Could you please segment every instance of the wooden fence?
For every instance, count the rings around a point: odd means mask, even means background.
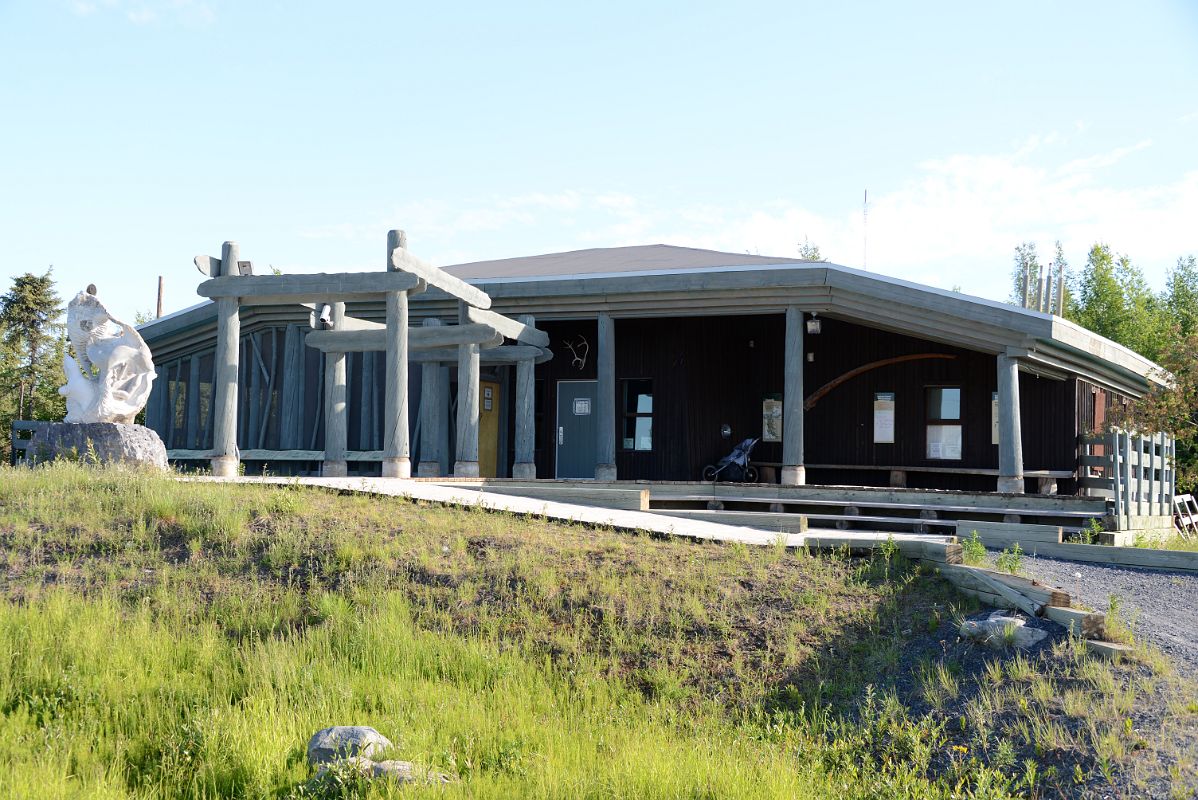
[[[1086,496],[1107,498],[1114,503],[1113,517],[1118,530],[1137,528],[1132,519],[1139,517],[1165,517],[1173,514],[1175,446],[1174,439],[1166,434],[1144,435],[1116,430],[1106,433],[1081,436],[1079,443],[1081,450],[1079,487]]]

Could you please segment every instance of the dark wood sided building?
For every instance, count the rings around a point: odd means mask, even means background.
[[[752,453],[763,481],[1039,492],[1077,493],[1083,435],[1100,427],[1109,408],[1146,392],[1159,373],[1157,366],[1123,347],[1055,316],[830,264],[657,245],[590,250],[458,265],[445,270],[485,290],[500,314],[532,318],[549,335],[554,358],[535,367],[535,461],[537,478],[692,480],[744,438],[761,439]],[[322,353],[303,345],[310,318],[307,307],[242,308],[238,445],[249,470],[268,465],[273,472],[317,472],[323,445],[319,390]],[[162,435],[175,461],[200,460],[211,445],[213,306],[207,302],[140,327],[160,369],[146,422]],[[448,475],[453,465],[454,370],[436,365],[411,368],[413,460]],[[349,361],[349,459],[360,474],[377,474],[382,400],[382,353],[351,353]],[[513,366],[487,363],[483,358],[479,452],[484,476],[511,476],[516,419]],[[411,299],[411,324],[457,317],[455,300],[431,289]],[[362,319],[382,319],[383,309],[363,303],[349,311]],[[423,419],[418,407],[435,402]]]

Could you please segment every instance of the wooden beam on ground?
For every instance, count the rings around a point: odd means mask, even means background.
[[[391,256],[391,265],[397,270],[417,276],[433,286],[458,299],[463,301],[476,308],[487,309],[491,308],[491,299],[486,293],[438,268],[428,264],[410,253],[405,249],[396,249]]]
[[[472,307],[467,307],[467,317],[472,322],[488,325],[508,338],[518,341],[523,344],[531,345],[543,348],[548,347],[550,340],[548,334],[533,327],[494,312]]]
[[[1030,550],[1032,545],[1045,544],[1058,544],[1062,542],[1063,530],[1061,526],[1015,523],[1008,523],[968,520],[962,520],[957,522],[957,537],[968,540],[976,530],[979,540],[986,546],[992,548],[1007,548],[1018,542],[1025,551]],[[1046,514],[1051,517],[1051,511]]]
[[[1103,639],[1105,635],[1105,615],[1101,612],[1093,612],[1080,609],[1046,606],[1044,610],[1045,617],[1063,626],[1073,635],[1091,639]]]
[[[432,349],[463,344],[477,344],[484,347],[499,336],[491,326],[475,324],[462,325],[412,328],[409,332],[409,347],[412,351]],[[333,330],[313,331],[307,334],[306,344],[324,352],[376,352],[386,350],[386,331],[377,329],[369,330]]]
[[[1093,653],[1102,657],[1115,661],[1119,660],[1125,655],[1131,654],[1134,650],[1131,646],[1113,642],[1088,639],[1086,643],[1087,648]]]
[[[382,298],[388,291],[404,291],[415,288],[419,282],[418,276],[400,272],[374,272],[370,273],[304,274],[297,275],[225,276],[213,278],[200,284],[196,291],[200,296],[212,298],[240,298],[242,303],[252,305],[302,304],[308,302],[340,302]]]
[[[994,593],[1005,598],[1017,608],[1032,616],[1039,616],[1043,607],[1001,581],[996,580],[984,571],[978,570],[973,574]]]

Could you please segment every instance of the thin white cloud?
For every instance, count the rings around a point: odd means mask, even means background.
[[[216,14],[211,4],[202,0],[71,0],[69,6],[74,13],[80,16],[89,16],[100,13],[111,13],[118,14],[133,24],[141,26],[159,22],[169,22],[197,26],[209,25],[215,20]]]
[[[1198,252],[1198,170],[1188,171],[1167,184],[1113,187],[1104,180],[1103,170],[1150,146],[1149,140],[1080,158],[1052,160],[1051,135],[1018,142],[1011,153],[952,155],[918,164],[915,177],[891,190],[870,194],[867,238],[860,207],[841,214],[819,213],[794,198],[771,199],[749,206],[708,203],[677,206],[620,192],[548,192],[454,202],[435,200],[405,203],[366,223],[345,222],[300,232],[306,238],[375,242],[388,227],[407,229],[412,248],[421,256],[441,264],[590,247],[661,243],[793,257],[805,236],[831,261],[860,268],[867,248],[869,269],[945,288],[960,284],[966,292],[997,298],[1006,297],[1013,247],[1023,241],[1034,240],[1045,254],[1059,238],[1070,261],[1079,266],[1095,241],[1106,241],[1144,266],[1151,281],[1162,284],[1165,270],[1179,255]]]

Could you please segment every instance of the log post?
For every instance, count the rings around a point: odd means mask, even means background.
[[[519,479],[536,479],[535,450],[535,361],[531,357],[517,360],[516,369],[515,440],[515,456],[511,477]],[[535,319],[531,316],[521,316],[520,321],[530,327],[535,327]]]
[[[200,402],[200,357],[198,353],[192,353],[189,359],[189,375],[187,387],[187,411],[186,434],[184,439],[186,448],[198,449],[201,445],[199,436],[200,432],[199,412]]]
[[[1021,494],[1025,491],[1021,434],[1020,401],[1018,365],[1014,358],[1001,353],[997,358],[998,397],[999,405],[999,475],[996,488],[999,492]]]
[[[458,378],[456,456],[454,467],[454,477],[479,477],[478,453],[479,423],[479,373],[480,365],[479,346],[476,342],[458,345]],[[459,324],[467,324],[466,307],[464,303],[459,303]]]
[[[420,417],[421,433],[417,474],[421,477],[433,477],[441,474],[441,464],[440,451],[442,444],[439,432],[440,407],[448,401],[440,392],[440,383],[441,364],[435,361],[427,361],[421,365],[421,396]],[[423,321],[423,326],[432,327],[441,325],[441,320],[429,318]]]
[[[325,386],[325,427],[324,458],[321,475],[325,477],[343,477],[347,475],[347,409],[346,352],[326,353]],[[332,303],[332,322],[334,329],[343,324],[345,313],[345,302]]]
[[[615,393],[615,355],[614,322],[609,314],[602,312],[598,316],[597,357],[597,395],[596,399],[597,429],[597,440],[595,476],[597,480],[617,480],[617,470],[615,459]]]
[[[382,477],[411,478],[408,400],[408,291],[392,291],[386,293],[386,363],[384,445]],[[387,263],[388,271],[399,271],[393,264],[393,252],[407,248],[404,231],[392,230],[388,232]]]
[[[279,447],[283,450],[302,449],[303,428],[305,355],[303,341],[298,325],[292,324],[286,328],[284,339],[283,379],[280,403]]]
[[[233,477],[238,474],[240,460],[236,437],[237,431],[237,414],[240,325],[238,297],[222,297],[217,300],[217,338],[214,356],[214,405],[215,409],[212,465],[212,474],[217,477]],[[239,251],[237,242],[225,242],[222,247],[221,276],[236,276]]]
[[[803,312],[796,306],[788,306],[785,315],[784,387],[783,404],[783,463],[780,479],[782,485],[802,485],[806,483],[804,460],[804,380],[805,358]]]

